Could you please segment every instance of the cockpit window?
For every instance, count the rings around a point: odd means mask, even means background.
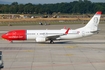
[[[16,31],[8,31],[10,32],[6,33],[6,35],[16,35]]]

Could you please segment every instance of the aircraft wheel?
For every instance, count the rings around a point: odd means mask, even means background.
[[[54,43],[53,40],[50,40],[50,43]]]

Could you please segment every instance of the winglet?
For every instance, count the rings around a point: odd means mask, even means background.
[[[65,33],[65,34],[69,34],[68,33],[70,29],[69,27]]]

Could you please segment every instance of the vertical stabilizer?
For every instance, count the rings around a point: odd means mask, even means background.
[[[83,27],[76,30],[83,30],[96,31],[98,30],[98,25],[100,21],[100,19],[102,12],[101,11],[97,11],[96,13],[86,25],[86,26]]]

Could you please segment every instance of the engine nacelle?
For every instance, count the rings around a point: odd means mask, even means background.
[[[36,42],[45,42],[46,40],[46,38],[41,37],[37,37],[36,40]]]

